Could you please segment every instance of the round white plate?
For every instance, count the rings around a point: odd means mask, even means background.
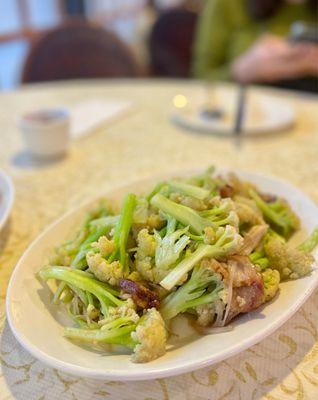
[[[4,171],[0,170],[0,229],[4,226],[10,214],[14,199],[14,187],[11,179]]]
[[[8,321],[15,336],[22,346],[34,356],[50,366],[71,374],[95,378],[117,380],[143,380],[169,376],[186,372],[210,365],[240,352],[265,338],[290,318],[312,293],[318,282],[318,270],[316,265],[310,276],[294,281],[282,283],[279,296],[272,302],[260,309],[239,318],[233,323],[234,329],[230,331],[206,336],[195,336],[187,325],[182,328],[183,336],[171,343],[165,356],[146,364],[132,364],[128,354],[109,354],[93,351],[75,344],[63,337],[63,325],[71,323],[62,308],[51,304],[49,291],[41,285],[34,275],[45,263],[46,259],[52,248],[71,235],[72,230],[77,227],[86,210],[93,205],[90,203],[64,216],[44,231],[31,245],[17,264],[10,281],[7,293],[6,305]],[[318,223],[318,207],[297,189],[285,182],[268,177],[251,173],[239,172],[238,175],[258,185],[262,190],[286,197],[300,217],[304,228],[310,232]],[[140,193],[149,189],[158,179],[133,183],[105,195],[112,201],[118,202],[127,191]]]
[[[172,110],[171,117],[172,122],[185,129],[204,133],[208,133],[223,136],[228,136],[233,134],[234,123],[237,105],[238,91],[226,88],[215,89],[215,105],[225,113],[220,119],[214,119],[202,117],[202,110],[206,101],[203,90],[185,97],[185,100],[180,103],[178,108],[176,107]],[[294,110],[290,104],[283,100],[265,93],[257,92],[247,88],[246,103],[242,128],[242,134],[250,136],[271,133],[285,130],[293,125],[295,121],[295,114]]]

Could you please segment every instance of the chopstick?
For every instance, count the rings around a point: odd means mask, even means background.
[[[235,140],[236,145],[239,147],[241,140],[242,133],[245,113],[246,101],[246,87],[244,84],[240,84],[239,87],[237,106],[234,124],[234,128],[233,132]]]

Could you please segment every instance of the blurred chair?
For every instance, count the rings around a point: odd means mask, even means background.
[[[22,77],[24,83],[67,79],[86,78],[119,77],[135,77],[141,74],[140,69],[130,49],[114,34],[100,27],[97,27],[82,20],[73,20],[49,31],[42,35],[32,44],[24,66]]]
[[[190,70],[192,51],[192,47],[197,19],[197,13],[183,8],[175,8],[162,13],[158,18],[153,27],[150,37],[149,45],[150,51],[150,67],[152,75],[175,77],[188,77],[190,74]]]

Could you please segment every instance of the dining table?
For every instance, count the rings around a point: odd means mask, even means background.
[[[251,171],[284,179],[297,187],[315,202],[318,202],[318,98],[314,95],[265,87],[250,87],[250,91],[265,93],[289,103],[295,112],[295,124],[282,132],[242,138],[238,147],[232,137],[192,132],[172,124],[170,117],[172,100],[176,94],[195,94],[205,84],[199,81],[180,79],[99,79],[95,80],[76,80],[24,85],[13,91],[0,93],[0,167],[11,176],[15,187],[15,201],[10,218],[0,233],[0,400],[20,399],[33,400],[81,400],[85,399],[146,400],[318,400],[318,294],[317,290],[291,318],[272,334],[252,347],[216,364],[180,375],[145,381],[118,381],[100,380],[70,375],[44,364],[29,354],[15,339],[6,320],[5,306],[6,290],[13,270],[19,259],[30,244],[49,224],[66,212],[113,189],[137,180],[155,176],[205,168],[211,165]],[[129,101],[132,105],[128,112],[106,123],[98,125],[88,135],[72,140],[67,156],[53,161],[40,163],[33,162],[25,151],[17,121],[22,114],[33,109],[57,107],[70,107],[86,99],[119,100]],[[228,90],[237,90],[231,83],[220,83],[218,87]]]

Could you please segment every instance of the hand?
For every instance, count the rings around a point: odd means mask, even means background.
[[[261,82],[274,82],[280,80],[291,79],[318,74],[318,46],[313,44],[305,43],[291,43],[275,36],[266,35],[259,40],[245,53],[235,60],[232,66],[232,75],[234,79],[242,83]]]
[[[303,44],[306,48],[303,55],[304,59],[303,61],[306,65],[308,68],[308,74],[314,76],[318,77],[318,45],[316,44]]]

